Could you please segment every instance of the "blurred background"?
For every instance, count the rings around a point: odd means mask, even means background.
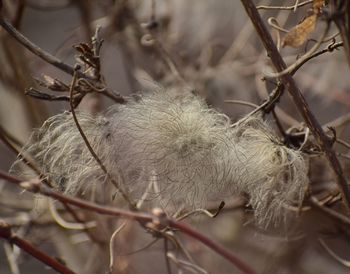
[[[153,89],[160,85],[169,88],[186,89],[194,91],[207,100],[208,104],[228,115],[234,121],[252,111],[251,107],[238,103],[228,103],[227,99],[261,104],[275,86],[274,79],[263,81],[264,75],[272,71],[268,58],[240,2],[223,0],[114,0],[55,0],[3,0],[3,15],[32,42],[72,66],[76,63],[76,50],[72,47],[82,42],[89,42],[97,26],[101,27],[100,36],[104,41],[101,51],[101,71],[107,86],[112,90],[126,97]],[[320,211],[310,208],[295,213],[292,220],[281,226],[263,229],[255,226],[249,208],[245,207],[241,197],[232,197],[225,208],[214,220],[203,216],[189,220],[199,230],[233,250],[260,273],[348,273],[350,265],[350,235],[347,227],[331,219]],[[66,264],[78,273],[107,273],[109,262],[109,243],[111,235],[121,221],[79,212],[84,219],[96,221],[99,225],[87,232],[62,226],[47,208],[47,201],[12,187],[0,180],[0,217],[13,226],[17,234]],[[48,117],[69,109],[69,102],[45,101],[25,96],[25,90],[34,87],[49,94],[56,94],[40,87],[34,79],[48,75],[69,84],[71,77],[32,54],[0,28],[0,126],[18,147],[27,141],[33,128],[39,127]],[[294,74],[296,81],[320,123],[336,125],[337,137],[349,141],[350,129],[348,125],[350,105],[350,70],[342,48],[312,59]],[[130,223],[114,241],[115,257],[113,273],[167,273],[164,257],[164,243],[160,240],[147,247],[155,239],[138,225]],[[189,252],[200,269],[177,271],[182,268],[181,263],[172,263],[172,273],[239,273],[229,263],[199,243],[186,237],[179,237],[182,247]],[[0,241],[0,273],[55,273],[46,266],[4,241]],[[337,196],[337,188],[331,171],[322,157],[310,158],[310,185],[320,197],[327,191]],[[313,2],[293,10],[259,9],[266,23],[273,16],[282,28],[291,29],[305,17]],[[279,101],[275,111],[284,128],[293,131],[303,127],[303,122],[286,92]],[[315,30],[303,45],[297,48],[280,48],[286,63],[291,64],[311,47],[320,36],[325,24],[319,19]],[[114,101],[95,93],[86,95],[78,108],[93,114],[106,110]],[[0,141],[0,169],[8,172],[17,155]],[[349,180],[349,148],[343,145],[334,145]],[[256,5],[276,6],[293,6],[295,1],[265,1],[255,1]],[[56,205],[61,218],[72,221],[70,214],[62,207]],[[336,27],[332,26],[329,32],[340,42]],[[342,210],[339,200],[330,207]],[[278,38],[277,31],[269,26],[274,39]],[[274,125],[274,119],[268,115],[267,119]],[[321,49],[331,43],[330,39]]]

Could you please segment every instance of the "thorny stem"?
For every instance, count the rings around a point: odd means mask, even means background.
[[[0,177],[11,183],[19,186],[30,192],[39,193],[52,198],[56,199],[61,202],[69,204],[104,215],[116,216],[139,221],[139,222],[147,224],[148,223],[153,224],[155,228],[159,227],[163,228],[168,226],[177,229],[191,237],[199,241],[229,261],[244,273],[247,274],[256,274],[256,272],[247,264],[240,259],[231,251],[226,248],[185,223],[163,216],[159,216],[151,214],[127,210],[118,209],[117,207],[103,206],[77,198],[68,196],[60,193],[44,185],[37,179],[30,181],[23,181],[0,170]]]
[[[348,188],[347,181],[344,176],[342,168],[332,148],[332,144],[319,123],[311,111],[309,106],[290,73],[281,74],[280,76],[281,81],[285,86],[292,98],[297,108],[316,139],[332,168],[336,177],[336,181],[341,191],[343,199],[348,209],[350,209],[350,193]],[[265,48],[278,73],[286,69],[286,65],[276,47],[270,34],[265,25],[254,4],[251,0],[241,0],[241,1]]]
[[[78,66],[76,66],[73,76],[70,88],[70,100],[69,98],[70,107],[74,121],[79,132],[89,151],[107,177],[121,194],[123,197],[128,203],[131,208],[135,209],[135,206],[133,202],[132,202],[127,194],[120,186],[110,175],[105,166],[102,162],[101,160],[93,149],[87,137],[82,129],[80,125],[77,117],[75,111],[74,100],[73,102],[74,88],[75,88],[78,75]]]
[[[3,222],[0,222],[0,237],[6,239],[9,243],[17,246],[23,250],[39,260],[45,264],[51,267],[60,273],[65,274],[76,274],[72,270],[67,267],[37,248],[28,242],[19,237],[13,233],[12,234],[11,228],[9,225]]]

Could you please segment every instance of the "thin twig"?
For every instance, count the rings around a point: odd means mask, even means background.
[[[73,118],[77,128],[81,136],[84,141],[86,146],[93,157],[99,165],[102,170],[111,182],[121,194],[123,198],[127,201],[130,207],[135,209],[135,206],[133,202],[132,202],[127,194],[120,186],[111,176],[107,170],[107,169],[92,147],[87,137],[82,129],[80,125],[74,109],[75,108],[73,98],[74,94],[74,90],[76,83],[78,75],[78,65],[76,69],[75,68],[76,73],[73,74],[73,76],[70,88],[70,106]]]
[[[95,221],[91,221],[87,223],[81,222],[76,223],[68,222],[61,217],[56,208],[53,200],[51,198],[49,201],[49,210],[51,214],[52,217],[57,224],[66,229],[75,230],[86,230],[90,228],[96,227],[96,223]]]
[[[9,243],[7,242],[5,242],[4,245],[4,249],[8,262],[10,270],[12,274],[20,274],[19,268],[17,263],[15,253],[14,255],[13,249]]]
[[[230,99],[232,100],[225,100],[224,103],[236,104],[250,107],[254,108],[258,108],[259,107],[258,105],[247,101],[239,100],[234,100]]]
[[[19,28],[21,24],[24,12],[25,7],[26,5],[26,1],[24,0],[19,0],[17,5],[15,15],[13,19],[13,25],[17,28]]]
[[[0,237],[6,239],[9,243],[17,246],[24,251],[28,253],[42,262],[47,265],[51,267],[60,273],[65,274],[76,274],[73,271],[53,258],[49,256],[45,253],[38,249],[28,242],[22,239],[13,233],[10,226],[3,222],[0,222]]]
[[[341,153],[336,154],[340,157],[341,157],[345,159],[350,160],[350,155],[346,155]]]
[[[293,11],[295,12],[297,9],[299,4],[299,0],[296,0],[295,2]]]
[[[56,57],[45,51],[36,45],[27,38],[15,28],[5,19],[0,15],[0,25],[13,37],[21,44],[34,54],[48,63],[65,72],[73,76],[74,72],[74,67],[71,66],[65,63]],[[106,88],[102,94],[107,97],[113,100],[117,103],[125,103],[124,98],[120,94],[116,94],[112,91],[111,91]],[[80,78],[84,78],[92,80],[95,80],[94,77],[78,71],[77,73]],[[66,101],[66,99],[62,97],[63,100]]]
[[[256,7],[259,11],[259,9],[266,10],[294,10],[294,12],[296,8],[299,7],[312,3],[315,0],[310,0],[306,1],[292,5],[293,6],[274,6],[260,5]]]
[[[5,137],[6,138],[12,143],[19,147],[22,147],[23,145],[23,143],[17,139],[17,138],[6,130],[0,125],[0,129],[1,135],[2,133]]]
[[[331,257],[332,257],[337,261],[343,265],[349,268],[350,268],[350,261],[343,259],[339,256],[330,248],[328,246],[323,239],[319,238],[318,240],[323,248],[329,253]]]
[[[207,274],[209,273],[200,267],[190,262],[184,260],[178,259],[172,252],[168,252],[164,255],[169,259],[170,259],[181,269],[187,270],[188,272],[196,274],[199,273],[203,274]]]
[[[269,25],[279,32],[289,33],[288,32],[290,31],[286,29],[285,29],[280,26],[279,25],[277,19],[274,17],[269,17],[267,21]],[[280,44],[278,43],[277,43],[278,45]]]
[[[256,273],[250,266],[244,263],[232,253],[232,252],[216,242],[200,233],[186,224],[182,222],[178,222],[174,220],[170,219],[169,218],[168,223],[171,227],[181,230],[184,233],[198,240],[204,244],[217,252],[222,256],[227,259],[231,262],[238,268],[245,273]]]
[[[334,1],[329,1],[328,7],[329,11],[329,16],[336,25],[341,35],[342,40],[344,43],[344,52],[347,59],[348,65],[350,65],[350,39],[349,35],[350,17],[349,19],[350,10],[349,1],[344,0],[338,1],[332,0]]]
[[[284,85],[280,84],[278,84],[274,90],[273,89],[269,95],[268,99],[252,111],[246,115],[241,119],[236,122],[237,123],[232,124],[232,127],[234,127],[240,124],[246,120],[250,117],[254,115],[258,112],[262,110],[263,110],[266,112],[268,112],[268,110],[273,109],[274,104],[278,101],[284,90]]]
[[[35,164],[31,162],[28,158],[24,156],[16,146],[18,144],[14,145],[9,139],[9,135],[0,125],[0,139],[12,152],[23,160],[23,162],[40,176],[41,174],[39,168],[35,166]]]
[[[176,218],[179,221],[184,219],[192,215],[197,214],[203,214],[209,217],[210,218],[214,218],[218,216],[221,211],[222,211],[225,206],[225,203],[223,202],[221,202],[219,206],[214,213],[211,213],[209,210],[205,209],[200,209],[202,208],[196,209]]]
[[[335,195],[331,194],[320,200],[318,200],[318,204],[321,206],[329,205],[334,203],[338,201],[341,197],[340,195]],[[310,210],[313,208],[310,206],[295,206],[291,205],[283,204],[283,207],[288,210],[300,213],[301,212],[305,212]]]
[[[160,238],[157,238],[153,240],[148,243],[144,246],[136,250],[129,252],[121,254],[118,254],[119,257],[124,256],[128,256],[138,253],[147,249],[156,243],[159,239]]]
[[[169,257],[167,256],[169,248],[168,245],[168,239],[164,237],[164,254],[166,266],[167,272],[167,274],[172,274],[171,267],[169,259]]]
[[[25,95],[27,95],[40,100],[51,101],[64,101],[69,102],[69,96],[62,95],[56,96],[58,95],[53,95],[45,93],[44,93],[34,88],[30,87],[31,88],[25,89]]]
[[[6,139],[10,137],[14,138],[0,126],[0,139],[17,155],[21,158],[25,164],[29,167],[41,178],[45,177],[44,175],[37,166],[28,159],[10,142]],[[87,234],[92,241],[97,243],[99,242],[97,238],[91,233],[89,229],[92,226],[82,221],[72,208],[68,205],[67,204],[63,204],[66,210],[72,215],[74,219],[84,227]],[[52,187],[53,184],[46,178],[43,182],[48,185],[46,186]],[[58,223],[56,218],[56,222]]]
[[[276,73],[266,73],[265,76],[267,78],[277,78],[289,73],[292,75],[296,70],[296,68],[300,66],[300,64],[304,64],[309,60],[310,56],[312,56],[321,45],[323,43],[326,36],[329,30],[330,26],[331,25],[327,22],[326,28],[325,29],[321,37],[317,42],[311,49],[289,66],[284,68],[285,69],[280,70]],[[278,53],[278,49],[276,47],[276,49]]]
[[[327,48],[320,50],[312,54],[306,58],[303,59],[302,62],[298,63],[298,65],[293,68],[294,69],[289,72],[293,75],[297,72],[296,71],[300,69],[300,67],[301,67],[310,60],[323,54],[329,52],[329,53],[334,51],[336,49],[343,46],[343,42],[337,42],[339,43],[334,43],[330,44]]]
[[[70,205],[63,203],[62,203],[64,207],[71,215],[75,221],[82,224],[85,228],[85,232],[92,242],[102,245],[103,241],[93,234],[90,229],[91,227],[80,217]]]
[[[348,149],[350,149],[350,143],[348,143],[348,142],[338,138],[336,138],[335,142],[336,142],[342,145]]]
[[[346,216],[333,210],[329,208],[324,206],[316,197],[312,196],[311,198],[310,196],[310,202],[312,206],[320,210],[326,214],[333,219],[334,219],[348,226],[350,226],[350,219]]]
[[[344,126],[349,123],[350,123],[350,113],[349,113],[347,114],[346,114],[337,118],[334,120],[327,123],[322,126],[323,130],[326,132],[330,131],[330,128],[338,128]]]
[[[164,46],[162,42],[159,38],[158,25],[160,24],[156,20],[156,2],[152,0],[151,2],[151,6],[150,21],[146,23],[141,24],[144,28],[148,30],[148,33],[144,35],[141,39],[141,43],[146,46],[154,46],[160,54],[166,64],[169,68],[172,74],[182,82],[186,84],[186,80],[184,75],[181,72],[178,66],[175,61],[167,50]]]
[[[59,59],[43,50],[32,42],[16,29],[5,19],[1,16],[0,17],[0,25],[14,38],[21,44],[34,54],[36,55],[48,63],[67,73],[68,74],[73,75],[74,73],[74,68],[71,66],[63,62]],[[91,78],[86,75],[85,76],[82,72],[78,72],[79,77],[89,78]]]
[[[316,139],[322,150],[325,154],[333,170],[336,177],[336,181],[342,193],[342,196],[347,207],[350,208],[350,194],[347,181],[343,173],[343,171],[335,153],[332,148],[332,145],[328,137],[324,132],[321,126],[311,111],[309,106],[290,73],[286,73],[279,76],[282,82],[290,94],[297,108]],[[278,72],[284,71],[286,69],[286,65],[276,47],[271,36],[257,10],[254,4],[251,0],[241,0],[241,1],[247,12],[261,40],[264,45],[273,64]]]
[[[106,206],[102,206],[95,203],[86,201],[75,197],[71,197],[58,192],[44,185],[37,179],[30,181],[25,181],[1,171],[0,172],[0,178],[4,179],[8,182],[17,185],[26,190],[35,193],[39,193],[58,200],[61,202],[69,204],[88,210],[104,215],[108,215],[112,216],[125,218],[138,221],[145,224],[149,223],[155,226],[167,227],[168,226],[177,229],[191,237],[199,241],[229,261],[244,273],[249,274],[256,274],[256,272],[247,264],[239,258],[231,251],[185,223],[163,216],[158,216],[146,213],[138,212],[136,211],[124,210],[114,207]]]
[[[127,221],[123,221],[121,225],[114,231],[110,238],[109,245],[109,257],[110,255],[109,272],[112,273],[113,273],[114,261],[114,241],[116,236],[124,229],[127,224]]]

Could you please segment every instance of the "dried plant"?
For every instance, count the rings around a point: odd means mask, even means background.
[[[246,117],[232,126],[228,117],[209,107],[199,97],[186,92],[160,90],[143,96],[124,105],[114,105],[102,116],[93,117],[83,113],[78,116],[81,127],[87,136],[92,147],[112,176],[126,187],[133,200],[139,200],[146,191],[150,200],[157,200],[154,204],[173,211],[182,209],[191,210],[208,206],[208,201],[219,201],[235,194],[244,193],[248,194],[258,223],[265,225],[278,222],[284,215],[283,205],[301,204],[308,182],[307,175],[307,164],[301,152],[285,147],[265,122],[256,116]],[[35,133],[24,149],[23,154],[32,156],[50,180],[54,181],[59,189],[71,194],[95,188],[90,181],[103,183],[106,179],[99,165],[90,154],[70,114],[66,112],[52,117]],[[152,187],[148,188],[149,183],[153,183]]]
[[[307,171],[308,169],[308,162],[304,158],[305,156],[299,151],[289,148],[282,144],[267,124],[259,118],[250,116],[247,120],[243,118],[243,123],[240,123],[235,130],[235,136],[237,140],[237,148],[239,148],[241,157],[239,157],[241,174],[238,178],[239,185],[239,189],[250,195],[250,203],[255,210],[255,215],[259,223],[266,224],[282,220],[280,219],[287,216],[283,206],[295,204],[300,205],[303,199],[308,183]]]
[[[30,156],[35,160],[40,167],[42,173],[46,176],[48,180],[53,182],[58,190],[63,190],[67,193],[76,194],[78,190],[85,191],[81,187],[92,182],[103,181],[104,176],[100,168],[97,164],[95,160],[90,154],[80,135],[69,111],[64,113],[51,117],[44,123],[42,127],[32,134],[31,138],[23,154]],[[108,146],[106,146],[106,132],[108,121],[102,117],[93,117],[89,114],[79,113],[79,120],[83,129],[89,137],[94,149],[98,150],[102,159],[105,160],[107,156],[102,155],[102,151],[108,152]],[[20,169],[15,162],[12,170]],[[90,184],[89,188],[93,187]]]
[[[247,274],[264,273],[342,273],[338,264],[350,267],[340,252],[347,243],[350,223],[349,158],[349,123],[346,69],[349,58],[349,3],[344,0],[315,0],[284,2],[277,6],[270,5],[274,1],[190,1],[106,1],[61,0],[54,4],[43,1],[0,1],[0,62],[3,69],[0,73],[0,135],[1,169],[7,170],[18,154],[11,170],[14,175],[0,170],[0,238],[4,239],[4,256],[0,256],[1,268],[5,257],[9,273],[20,273],[21,268],[31,272],[28,260],[21,254],[27,252],[54,270],[64,274],[135,273],[231,273],[238,270]],[[32,23],[46,14],[44,10],[55,10],[52,16],[60,16],[60,29],[71,31],[70,39],[63,30],[53,40],[51,23],[31,28]],[[57,48],[59,38],[63,43],[53,55],[39,47]],[[44,266],[38,263],[33,273],[41,272]],[[22,21],[26,23],[25,36],[21,34]],[[33,127],[38,127],[32,133],[27,143],[23,146]],[[201,248],[198,243],[205,244],[211,251]],[[52,72],[48,66],[54,66],[59,71]],[[210,218],[195,218],[199,213]],[[317,252],[321,246],[328,254]],[[328,246],[328,236],[332,237],[332,245]],[[32,13],[32,9],[40,9],[40,13]]]

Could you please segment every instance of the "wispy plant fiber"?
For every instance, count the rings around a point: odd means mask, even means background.
[[[91,145],[106,167],[109,173],[125,187],[133,200],[139,200],[147,188],[147,199],[167,209],[190,209],[207,206],[208,201],[219,201],[234,194],[243,193],[248,195],[258,223],[262,224],[275,223],[285,216],[283,204],[301,203],[307,183],[307,164],[301,152],[289,148],[283,145],[270,128],[261,118],[254,116],[246,118],[233,127],[228,117],[210,108],[196,95],[158,91],[123,105],[115,105],[102,115],[95,117],[82,113],[78,113],[79,122]],[[66,112],[55,116],[46,121],[44,125],[34,133],[28,145],[24,148],[24,152],[31,155],[41,167],[44,173],[56,183],[56,187],[71,194],[86,190],[97,185],[101,188],[106,177],[87,149],[70,114]]]

